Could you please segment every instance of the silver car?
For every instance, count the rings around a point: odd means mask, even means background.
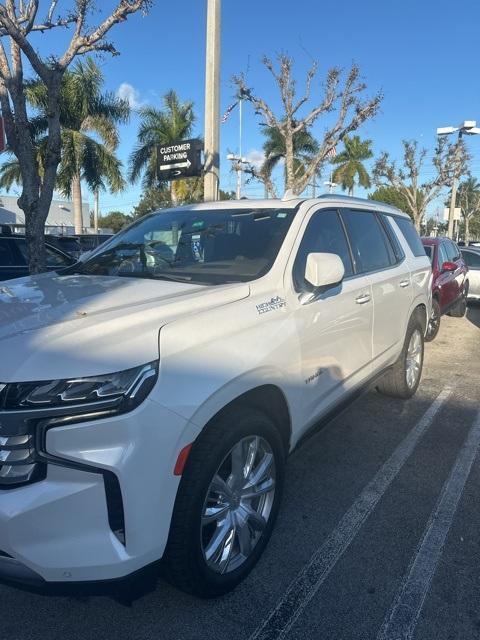
[[[480,247],[461,247],[461,251],[464,259],[469,269],[468,279],[469,277],[469,283],[468,300],[480,300]]]

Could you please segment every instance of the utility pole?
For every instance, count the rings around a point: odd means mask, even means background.
[[[204,188],[204,201],[218,201],[219,185],[219,169],[220,161],[219,150],[220,68],[220,42],[221,20],[221,0],[207,0],[206,64],[205,101],[205,116],[204,145],[205,165]]]

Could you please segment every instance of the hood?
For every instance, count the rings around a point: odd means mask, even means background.
[[[208,286],[146,279],[82,275],[60,276],[52,273],[0,283],[0,382],[47,380],[75,376],[97,375],[125,369],[154,360],[158,357],[158,333],[162,325],[179,317],[234,302],[249,295],[249,286],[243,283],[223,286]]]

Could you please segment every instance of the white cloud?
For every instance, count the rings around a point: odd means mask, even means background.
[[[122,99],[126,99],[133,110],[141,106],[140,97],[139,91],[130,84],[124,81],[119,87],[117,91],[117,96]]]
[[[265,155],[263,151],[255,149],[251,149],[246,156],[247,161],[252,164],[255,168],[259,169],[265,160]]]

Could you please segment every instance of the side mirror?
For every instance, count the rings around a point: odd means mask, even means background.
[[[338,255],[329,253],[310,253],[307,257],[305,273],[305,280],[315,288],[337,285],[343,280],[345,273],[344,265],[341,259]]]
[[[452,272],[456,270],[457,268],[457,266],[455,262],[447,261],[445,261],[442,266],[442,272]]]

